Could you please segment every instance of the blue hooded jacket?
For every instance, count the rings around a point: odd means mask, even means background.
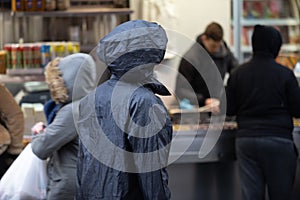
[[[162,100],[154,94],[166,95],[170,94],[166,88],[153,77],[153,67],[162,61],[167,46],[167,37],[163,28],[155,23],[148,22],[141,20],[135,20],[121,24],[99,42],[97,53],[99,59],[105,63],[112,75],[110,79],[102,84],[93,92],[81,101],[78,110],[78,127],[80,140],[77,179],[77,191],[76,198],[82,200],[89,199],[117,199],[159,200],[170,199],[170,191],[168,187],[168,175],[166,169],[168,161],[170,143],[172,138],[172,124]]]

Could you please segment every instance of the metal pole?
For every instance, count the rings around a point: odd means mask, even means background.
[[[241,39],[242,31],[241,20],[242,14],[241,16],[242,8],[242,4],[243,0],[233,0],[233,21],[234,39],[234,53],[235,55],[238,59],[240,63],[243,62],[243,54],[241,50]]]
[[[0,15],[0,28],[1,26],[0,35],[0,49],[3,49],[4,45],[4,12],[1,12]]]

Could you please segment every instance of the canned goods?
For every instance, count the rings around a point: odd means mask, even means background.
[[[4,46],[4,50],[7,52],[6,57],[6,67],[7,69],[11,69],[12,68],[11,57],[12,45],[10,44],[6,44]]]
[[[12,47],[11,51],[11,55],[12,69],[18,69],[22,68],[22,57],[23,47],[17,44],[13,44]]]
[[[65,45],[62,43],[57,43],[55,46],[55,53],[56,57],[64,57],[65,55]]]
[[[32,45],[28,44],[27,44],[23,46],[23,68],[28,69],[26,68],[31,68],[33,67],[33,63],[32,60],[33,62],[32,49]]]
[[[50,48],[51,46],[47,44],[43,44],[43,46],[42,44],[40,48],[41,60],[41,66],[44,67],[50,62],[51,58],[50,52]]]
[[[77,53],[80,52],[80,46],[78,42],[74,42],[73,45],[73,53]]]
[[[41,57],[40,46],[39,44],[35,44],[32,49],[33,55],[33,67],[36,68],[40,68],[41,66]]]

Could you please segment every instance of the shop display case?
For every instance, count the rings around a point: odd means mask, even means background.
[[[49,2],[61,2],[53,0],[46,0],[42,1],[44,6],[40,9],[35,8],[27,9],[25,4],[30,2],[23,0],[12,0],[14,3],[11,8],[5,7],[1,7],[0,20],[0,49],[4,49],[9,44],[18,45],[22,47],[26,45],[46,44],[61,43],[68,43],[79,44],[80,52],[89,53],[96,46],[98,41],[116,26],[121,23],[129,19],[129,14],[133,12],[129,7],[127,0],[68,0],[62,1],[66,6],[56,6],[50,8]],[[9,57],[4,64],[0,61],[1,66],[4,65],[9,70],[1,69],[0,82],[7,82],[44,81],[42,64],[39,69],[33,69],[30,67],[10,67],[9,64],[11,57]],[[51,45],[51,53],[55,51]],[[22,54],[20,59],[22,64]],[[9,51],[5,52],[10,55]],[[44,53],[41,50],[40,54]]]
[[[169,180],[169,184],[172,194],[172,199],[177,200],[185,199],[192,200],[200,199],[215,200],[240,200],[242,197],[235,148],[235,141],[237,126],[236,122],[230,119],[226,120],[222,126],[215,124],[210,128],[216,128],[216,132],[220,127],[222,130],[217,141],[209,153],[203,157],[199,157],[199,152],[204,142],[204,140],[209,138],[208,131],[210,118],[208,117],[205,119],[200,119],[200,124],[187,124],[188,119],[183,122],[185,123],[180,125],[175,122],[173,126],[174,131],[169,160],[174,160],[175,156],[177,159],[168,166]],[[298,159],[298,165],[296,173],[294,190],[292,192],[292,200],[300,199],[300,194],[298,189],[300,185],[300,159]],[[296,147],[300,152],[300,136],[299,119],[294,119],[294,127],[293,135]],[[188,147],[185,152],[179,152],[178,149],[182,149],[186,144]],[[210,131],[210,134],[214,137],[214,133]],[[172,119],[175,117],[171,115]]]
[[[95,46],[100,38],[101,38],[108,33],[117,25],[123,21],[123,16],[129,15],[132,11],[128,8],[112,8],[99,6],[81,6],[71,7],[67,10],[32,12],[14,12],[13,15],[15,21],[20,25],[14,29],[14,40],[17,41],[20,37],[26,42],[33,42],[37,39],[33,38],[34,34],[31,26],[32,20],[40,21],[36,31],[40,29],[41,33],[37,38],[44,41],[75,41],[80,43],[82,53],[83,52],[90,52]]]
[[[217,120],[212,120],[211,113],[204,111],[201,106],[199,109],[183,110],[172,108],[168,110],[173,124],[173,137],[170,151],[168,171],[169,173],[169,183],[172,194],[172,199],[176,200],[183,199],[195,200],[200,198],[212,200],[231,200],[240,199],[239,189],[239,185],[236,168],[235,141],[235,137],[237,125],[233,118],[222,118],[225,116],[219,116]]]

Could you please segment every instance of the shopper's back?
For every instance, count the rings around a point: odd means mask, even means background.
[[[227,111],[228,115],[237,115],[237,120],[239,128],[239,136],[247,136],[250,132],[252,137],[254,133],[259,135],[264,134],[291,138],[291,134],[293,127],[292,120],[292,116],[300,117],[300,91],[295,77],[292,71],[276,62],[275,59],[278,54],[282,42],[280,37],[274,32],[262,30],[253,36],[253,42],[252,40],[254,54],[252,59],[248,62],[240,66],[236,71],[232,73],[229,81],[227,91],[230,104]],[[263,34],[269,34],[269,39],[262,41]],[[231,93],[238,93],[238,96],[232,96]]]

